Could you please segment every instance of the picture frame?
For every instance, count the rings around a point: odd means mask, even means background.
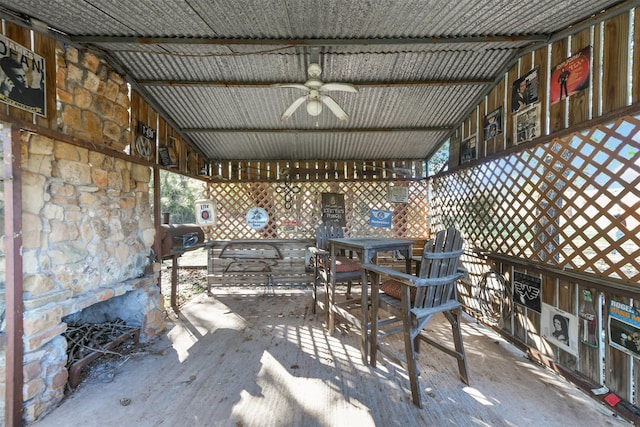
[[[477,159],[477,135],[475,134],[461,141],[460,154],[460,164],[466,163]]]
[[[525,75],[514,81],[512,88],[511,109],[512,113],[516,113],[526,107],[539,101],[539,67],[536,67],[525,74]]]
[[[502,134],[502,105],[488,114],[484,116],[483,124],[484,132],[484,141],[494,138],[498,135]]]
[[[530,141],[542,135],[541,128],[541,107],[540,103],[536,103],[519,112],[514,115],[513,132],[513,140],[515,145]]]
[[[579,327],[579,320],[577,316],[550,305],[542,303],[541,308],[541,337],[550,343],[573,355],[577,356],[579,347],[578,343]]]

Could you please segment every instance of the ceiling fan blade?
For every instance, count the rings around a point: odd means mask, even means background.
[[[322,95],[321,100],[336,116],[339,120],[347,120],[348,116],[346,112],[331,98],[327,96],[323,96]]]
[[[342,83],[325,83],[318,89],[323,92],[328,91],[341,91],[346,92],[357,93],[358,89],[354,86],[350,84]]]
[[[306,86],[302,84],[296,83],[279,83],[281,84],[276,84],[272,85],[272,87],[285,88],[293,88],[305,90],[309,90],[310,89]]]
[[[286,110],[282,115],[281,118],[282,122],[283,121],[287,120],[295,111],[298,107],[304,103],[307,97],[306,95],[301,97],[300,97],[293,102]]]

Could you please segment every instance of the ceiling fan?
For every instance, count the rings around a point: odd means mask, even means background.
[[[339,91],[355,93],[359,92],[353,85],[344,83],[323,83],[319,78],[323,68],[316,62],[311,62],[306,70],[310,78],[304,84],[296,83],[287,83],[275,84],[274,87],[296,88],[301,89],[308,93],[296,99],[285,111],[281,116],[281,120],[287,120],[306,100],[306,108],[308,113],[312,116],[318,116],[322,111],[324,103],[339,120],[347,120],[348,116],[346,112],[330,97],[324,93],[331,91]]]

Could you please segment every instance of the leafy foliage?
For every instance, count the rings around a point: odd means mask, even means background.
[[[449,156],[449,140],[446,140],[434,155],[429,159],[428,164],[428,175],[431,176],[447,170],[448,166]]]
[[[202,183],[198,181],[179,174],[161,170],[160,173],[160,184],[161,196],[160,201],[162,213],[170,213],[170,223],[175,224],[195,223],[195,201],[201,197],[202,189]]]

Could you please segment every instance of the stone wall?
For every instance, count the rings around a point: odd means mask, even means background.
[[[137,309],[140,315],[142,341],[163,329],[163,300],[157,285],[157,271],[145,274],[148,266],[153,264],[150,251],[154,241],[155,228],[151,218],[150,183],[151,173],[150,168],[110,157],[89,150],[34,134],[24,133],[22,154],[23,208],[24,330],[25,368],[25,396],[26,420],[33,420],[62,398],[67,378],[66,365],[66,342],[60,335],[67,328],[62,318],[92,305],[142,288],[140,305]]]
[[[109,147],[121,151],[130,143],[131,138],[129,118],[130,97],[128,87],[124,79],[110,68],[107,64],[92,53],[67,46],[57,45],[57,94],[58,128],[61,132],[83,140]]]
[[[31,423],[55,407],[63,397],[68,377],[64,317],[109,300],[121,297],[135,314],[132,318],[140,325],[142,342],[164,329],[164,306],[158,283],[159,267],[151,257],[155,231],[152,216],[150,192],[151,169],[143,166],[30,132],[22,132],[21,137],[23,214],[24,342],[24,422]],[[124,80],[95,55],[59,44],[57,48],[57,105],[58,131],[82,140],[123,152],[130,142],[129,91]],[[4,407],[5,349],[0,348],[0,398]],[[5,287],[4,243],[0,252],[0,297]],[[4,228],[0,233],[0,243],[4,242]],[[1,204],[0,219],[4,219],[4,210]]]

